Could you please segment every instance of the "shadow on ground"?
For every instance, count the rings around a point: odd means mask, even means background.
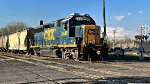
[[[100,83],[111,84],[109,83],[114,84],[121,84],[134,83],[150,83],[150,77],[139,77],[135,76],[137,77],[108,77],[104,79],[97,79],[98,82],[97,83]],[[99,81],[100,81],[101,82],[99,82]]]
[[[133,55],[128,55],[120,56],[116,56],[112,54],[109,54],[108,59],[108,61],[121,61],[134,62],[150,62],[150,57],[144,57],[144,60],[140,61],[142,60],[139,60],[139,56]]]
[[[33,82],[19,83],[20,84],[54,84],[52,83],[61,84],[59,83],[64,84],[120,84],[135,83],[150,83],[150,77],[108,77],[106,78],[105,78],[101,79],[103,78],[92,80],[94,79],[79,78],[71,78],[59,79],[53,80],[57,82],[48,81],[50,80],[42,81]],[[85,81],[82,81],[83,80]]]

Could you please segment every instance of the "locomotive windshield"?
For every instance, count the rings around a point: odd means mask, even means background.
[[[87,25],[95,25],[95,22],[91,17],[87,16],[74,16],[70,21],[70,26],[74,26]]]
[[[66,29],[69,28],[69,37],[75,37],[75,34],[76,26],[87,25],[95,25],[96,23],[95,22],[90,16],[86,15],[73,15],[75,16],[71,16],[68,20],[68,17],[66,20],[62,21],[64,23],[62,25],[64,30],[68,30]]]
[[[88,34],[93,34],[98,35],[99,34],[99,30],[97,29],[89,29],[88,32]]]

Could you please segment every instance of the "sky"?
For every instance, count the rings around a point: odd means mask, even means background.
[[[102,8],[102,0],[0,0],[0,28],[5,27],[8,23],[13,22],[23,22],[27,24],[27,25],[31,27],[35,27],[39,25],[39,21],[42,20],[46,23],[57,20],[58,19],[66,17],[70,14],[73,13],[90,14],[90,15],[96,22],[98,26],[99,24],[102,28],[103,27]],[[149,11],[150,5],[150,0],[105,0],[106,2],[106,13],[107,33],[110,38],[111,37],[113,36],[113,30],[116,29],[116,35],[118,38],[122,38],[126,35],[128,35],[132,37],[140,32],[140,28],[142,24],[147,24],[145,25],[150,26],[150,9]],[[150,32],[150,28],[148,27],[146,28],[147,32]]]

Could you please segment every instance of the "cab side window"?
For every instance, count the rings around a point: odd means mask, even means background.
[[[75,37],[75,27],[70,27],[69,30],[69,37]]]
[[[67,24],[67,22],[66,22],[64,23],[63,24],[63,29],[66,30],[68,29]]]

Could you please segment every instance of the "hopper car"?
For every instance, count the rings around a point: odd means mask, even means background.
[[[8,48],[8,36],[6,34],[5,36],[1,36],[0,39],[0,51],[2,52],[6,52]]]
[[[16,53],[25,53],[30,49],[30,45],[33,41],[32,40],[34,37],[33,38],[34,34],[34,33],[30,31],[33,31],[33,28],[29,28],[27,29],[22,31],[18,31],[15,33],[10,34],[5,36],[1,36],[0,39],[0,47],[1,51],[6,51]]]

